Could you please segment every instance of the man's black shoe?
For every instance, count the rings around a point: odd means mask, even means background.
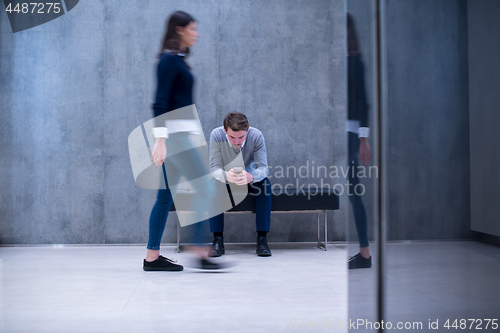
[[[211,257],[219,257],[223,254],[225,254],[225,250],[223,240],[223,236],[215,236],[213,242],[212,246],[208,253],[208,256]]]
[[[258,236],[257,239],[257,247],[256,252],[258,256],[262,256],[265,257],[270,256],[272,255],[267,242],[267,237],[265,236]]]
[[[183,270],[183,266],[175,263],[170,259],[167,258],[160,255],[156,260],[151,262],[147,262],[145,259],[143,265],[143,270],[146,271],[181,271]]]
[[[348,263],[349,269],[366,268],[371,268],[372,265],[371,260],[371,255],[370,258],[365,258],[359,253],[349,259]]]

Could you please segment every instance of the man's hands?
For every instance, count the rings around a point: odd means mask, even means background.
[[[245,176],[246,180],[245,178],[245,183],[243,184],[246,184],[251,183],[254,179],[252,174],[247,172],[244,169],[242,172]],[[238,185],[240,185],[239,183]],[[243,185],[242,183],[241,185]]]
[[[369,145],[368,138],[362,137],[360,139],[359,155],[361,163],[366,166],[368,165],[371,159],[371,153]]]
[[[244,185],[249,183],[253,181],[253,176],[249,173],[244,170],[243,169],[241,173],[235,173],[233,168],[226,173],[226,178],[228,182],[234,183],[237,185]]]
[[[166,149],[165,138],[156,138],[151,157],[151,160],[155,166],[156,167],[161,166],[163,163],[166,157]]]

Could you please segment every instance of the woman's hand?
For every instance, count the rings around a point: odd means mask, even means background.
[[[156,138],[151,157],[151,160],[155,166],[156,167],[161,166],[164,162],[166,155],[167,150],[166,149],[165,138]]]
[[[369,145],[368,139],[364,137],[363,136],[360,140],[359,155],[361,163],[366,166],[368,165],[371,159],[371,153]]]

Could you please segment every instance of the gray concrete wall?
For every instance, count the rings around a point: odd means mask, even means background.
[[[419,0],[411,1],[387,0],[387,54],[389,143],[387,149],[389,167],[389,214],[388,239],[458,239],[470,237],[470,186],[469,147],[467,9],[466,0],[452,1]]]
[[[155,60],[166,17],[173,9],[184,9],[199,19],[200,40],[189,60],[196,76],[196,102],[206,135],[221,122],[227,112],[234,110],[246,113],[252,125],[262,130],[266,138],[271,166],[301,166],[314,161],[315,165],[345,165],[345,137],[344,14],[343,1],[192,1],[128,1],[126,8],[121,1],[88,1],[80,2],[70,13],[46,24],[13,35],[4,12],[0,16],[0,73],[1,169],[0,243],[144,243],[147,239],[147,223],[156,193],[135,187],[128,158],[127,135],[140,123],[150,118],[153,98]],[[391,183],[389,239],[469,238],[469,169],[466,1],[398,1],[388,0],[387,5],[390,139],[389,150]],[[315,215],[273,215],[271,241],[300,241],[315,240]],[[372,93],[371,62],[371,33],[363,0],[349,0],[350,9],[358,18],[358,30],[367,68],[368,95]],[[227,218],[227,241],[254,241],[254,215],[234,215]],[[329,222],[331,240],[344,240],[344,215],[348,207],[344,196],[341,208]],[[174,242],[176,217],[171,214],[163,241]],[[270,179],[281,186],[296,179],[290,178]],[[319,183],[320,179],[299,179],[300,184]],[[369,191],[365,201],[371,217],[371,201]],[[341,183],[340,179],[324,179],[332,184]]]
[[[500,23],[497,19],[500,12],[500,2],[495,0],[488,0],[474,1],[468,0],[469,60],[469,107],[470,125],[471,207],[471,229],[480,232],[500,237],[500,207],[497,202],[500,195],[500,180],[497,169],[500,162],[500,147],[497,136],[500,125],[500,102],[499,97],[500,83]]]
[[[345,164],[345,80],[344,69],[345,39],[343,0],[285,1],[238,1],[220,0],[178,1],[137,1],[88,0],[82,1],[68,14],[38,27],[12,34],[5,12],[1,12],[0,41],[0,91],[1,161],[0,242],[4,244],[21,243],[91,243],[102,244],[147,242],[149,216],[157,192],[138,188],[134,183],[128,155],[127,136],[136,126],[152,117],[151,108],[155,86],[155,61],[167,16],[173,10],[182,9],[194,15],[199,21],[200,40],[189,60],[196,78],[195,100],[206,136],[215,127],[220,125],[225,114],[234,110],[246,113],[252,125],[260,129],[265,135],[271,166],[302,166],[311,163],[328,166]],[[273,215],[269,241],[314,241],[316,236],[316,214]],[[254,215],[239,215],[227,217],[226,242],[253,242],[255,237]],[[344,197],[341,210],[329,219],[331,241],[344,239],[344,215],[346,201]],[[163,242],[175,242],[176,214],[170,214]],[[271,178],[273,183],[283,185],[297,180],[290,178]],[[320,183],[317,179],[299,179],[300,184]],[[324,179],[331,184],[342,182],[335,179]]]

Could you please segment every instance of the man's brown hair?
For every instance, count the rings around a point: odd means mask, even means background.
[[[249,123],[247,118],[244,114],[237,112],[232,112],[228,114],[227,114],[224,119],[223,123],[225,131],[227,131],[229,127],[230,129],[236,132],[239,131],[247,131],[249,128]]]

